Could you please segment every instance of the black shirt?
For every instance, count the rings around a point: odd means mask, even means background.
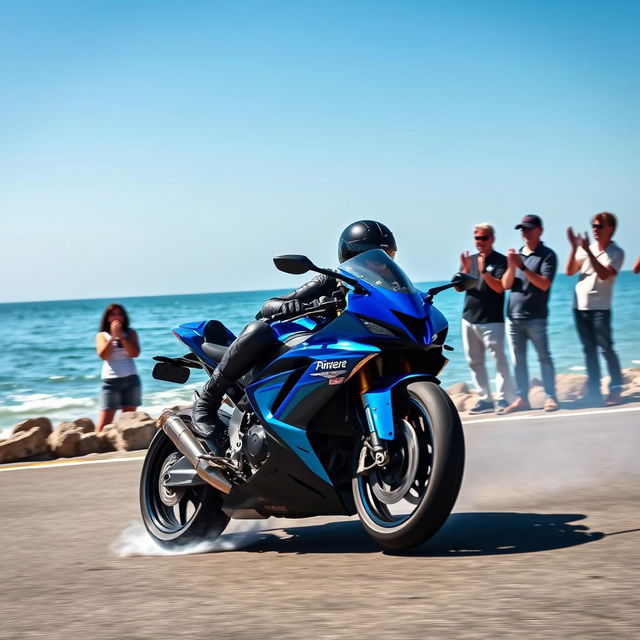
[[[466,292],[463,313],[463,318],[472,324],[476,324],[504,322],[504,303],[505,297],[504,293],[498,293],[489,287],[478,270],[478,254],[473,254],[471,258],[470,274],[477,276],[479,280],[475,287]],[[507,257],[493,250],[485,259],[485,271],[494,277],[501,278],[507,267]]]
[[[513,319],[545,319],[548,315],[548,301],[551,290],[543,291],[531,283],[521,269],[516,269],[515,277],[508,302],[508,318]],[[553,281],[557,268],[557,257],[554,251],[545,246],[541,241],[533,252],[527,256],[522,255],[524,264],[528,270],[541,275]]]

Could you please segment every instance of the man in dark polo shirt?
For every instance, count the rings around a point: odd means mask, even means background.
[[[505,340],[504,289],[501,279],[507,268],[507,257],[493,250],[495,235],[493,226],[488,223],[479,223],[474,228],[474,242],[478,252],[472,255],[467,251],[461,254],[461,271],[474,275],[479,279],[477,285],[466,292],[461,330],[465,353],[472,375],[472,379],[479,392],[479,401],[468,413],[475,414],[495,411],[502,413],[515,397],[515,389],[508,362],[505,355],[504,344]],[[490,352],[496,367],[496,404],[494,407],[485,361],[485,351]]]
[[[552,250],[545,246],[540,239],[543,232],[543,223],[538,215],[528,215],[514,228],[521,230],[524,244],[518,253],[515,249],[509,249],[507,257],[508,267],[502,278],[503,288],[511,290],[508,303],[509,334],[514,362],[517,397],[515,401],[506,408],[505,413],[530,409],[528,397],[529,387],[529,378],[527,364],[527,343],[531,341],[538,355],[546,398],[544,405],[544,411],[554,411],[558,409],[555,388],[555,371],[548,345],[547,323],[550,288],[557,269],[557,256]]]

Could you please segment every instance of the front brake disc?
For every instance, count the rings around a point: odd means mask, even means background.
[[[395,504],[404,498],[414,483],[418,468],[419,458],[419,448],[417,434],[407,420],[403,419],[400,423],[400,427],[396,432],[396,439],[390,445],[390,452],[397,459],[386,468],[377,467],[371,470],[369,476],[369,482],[373,493],[383,504]]]

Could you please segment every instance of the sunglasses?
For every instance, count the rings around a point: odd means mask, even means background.
[[[482,235],[478,236],[474,236],[474,240],[477,241],[485,241],[489,239],[491,237],[488,235]]]
[[[590,226],[594,229],[600,229],[605,227],[606,225],[595,223],[594,223]]]

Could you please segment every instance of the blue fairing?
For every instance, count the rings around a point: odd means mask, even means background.
[[[286,321],[275,323],[272,326],[279,340],[283,342],[294,335],[298,334],[302,332],[314,331],[318,325],[316,321],[311,318],[303,317],[293,321]]]
[[[301,409],[323,393],[329,394],[328,386],[338,388],[364,359],[380,353],[382,347],[372,344],[372,332],[363,324],[363,320],[381,324],[394,329],[406,341],[413,341],[423,346],[429,344],[435,334],[448,326],[444,316],[425,300],[425,296],[415,288],[395,264],[387,282],[373,281],[377,274],[369,270],[367,279],[358,279],[366,293],[350,291],[346,298],[346,308],[338,318],[323,326],[301,321],[277,323],[272,325],[282,339],[304,331],[310,332],[304,341],[282,354],[277,360],[287,372],[278,377],[281,387],[293,372],[293,363],[307,362],[306,368],[284,398],[280,398],[278,406],[273,406],[277,396],[272,378],[257,381],[247,388],[247,394],[253,407],[263,420],[312,468],[317,469],[316,460],[309,457],[311,449],[305,435],[308,417]],[[391,391],[406,374],[364,394],[363,403],[371,431],[375,430],[380,439],[392,440],[395,433],[391,403]],[[366,258],[380,262],[382,274],[391,259],[382,251],[371,251],[343,264],[339,270],[352,278],[358,272],[361,266],[350,264]],[[375,336],[378,341],[399,341],[399,336],[389,332],[387,336],[381,335]],[[261,392],[266,385],[271,393]],[[287,360],[292,362],[291,367],[287,366]],[[286,432],[282,425],[288,425]]]

